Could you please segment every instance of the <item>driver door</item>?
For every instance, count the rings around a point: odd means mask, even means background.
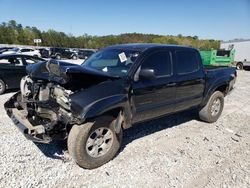
[[[140,78],[134,82],[132,86],[132,105],[133,103],[135,113],[133,119],[133,123],[138,122],[150,119],[170,113],[174,110],[176,88],[173,73],[173,67],[171,55],[171,52],[167,50],[163,50],[154,52],[145,59],[142,63],[140,68],[138,69],[136,74],[140,74],[140,69],[153,69],[155,74],[155,79],[144,79]]]

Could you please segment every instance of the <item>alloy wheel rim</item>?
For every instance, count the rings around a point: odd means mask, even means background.
[[[211,115],[213,116],[217,116],[220,111],[221,106],[221,102],[219,98],[218,98],[214,100],[211,107]]]
[[[101,127],[92,132],[88,138],[86,144],[86,150],[89,155],[94,158],[96,158],[105,155],[109,151],[112,146],[113,142],[113,133],[110,129],[105,127]]]

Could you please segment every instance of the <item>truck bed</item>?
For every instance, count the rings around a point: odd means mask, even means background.
[[[235,67],[221,66],[216,66],[208,65],[204,65],[204,70],[208,70],[209,72],[209,70],[220,69],[225,69],[230,68],[228,69],[233,68]]]

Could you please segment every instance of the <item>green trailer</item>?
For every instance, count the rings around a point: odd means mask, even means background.
[[[203,65],[210,66],[231,66],[234,61],[235,51],[236,50],[212,50],[204,51],[200,50],[201,57],[202,59]]]

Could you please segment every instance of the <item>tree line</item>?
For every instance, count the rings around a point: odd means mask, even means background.
[[[105,47],[111,45],[115,44],[130,43],[158,43],[173,44],[189,46],[204,50],[215,49],[219,49],[220,41],[216,40],[204,40],[200,39],[196,36],[183,36],[180,34],[176,36],[168,35],[167,36],[151,34],[129,33],[122,34],[118,35],[98,36],[93,36],[86,34],[76,37],[71,34],[67,34],[63,32],[59,32],[52,29],[50,29],[47,31],[42,31],[35,27],[26,26],[22,26],[22,24],[18,23],[14,20],[10,20],[9,22],[2,22],[0,25],[0,44],[11,44],[30,45],[34,45],[33,39],[37,38],[42,39],[42,46],[60,47],[81,48],[92,48],[97,49]]]

